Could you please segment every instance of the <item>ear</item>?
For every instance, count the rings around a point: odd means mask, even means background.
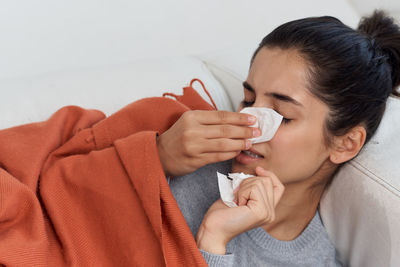
[[[356,126],[349,131],[343,136],[335,136],[333,141],[333,145],[330,152],[330,159],[332,163],[339,164],[348,161],[355,157],[359,152],[363,146],[365,142],[366,136],[366,131],[364,127],[360,126]]]

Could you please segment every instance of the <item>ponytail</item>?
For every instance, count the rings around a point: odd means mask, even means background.
[[[381,50],[381,52],[385,57],[387,62],[391,68],[392,90],[392,95],[400,96],[400,94],[397,90],[400,84],[400,29],[399,25],[395,24],[393,18],[389,17],[382,11],[375,10],[373,14],[369,17],[363,17],[360,22],[357,29],[359,32],[368,36],[371,38],[371,42],[374,43],[377,50]]]

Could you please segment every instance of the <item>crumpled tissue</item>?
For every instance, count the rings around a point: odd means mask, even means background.
[[[228,176],[225,175],[218,172],[217,173],[219,190],[222,201],[229,207],[237,207],[237,205],[234,201],[234,193],[233,195],[234,190],[238,187],[243,180],[254,176],[255,175],[251,175],[242,173],[229,173]]]
[[[272,109],[268,108],[252,107],[248,107],[241,110],[240,113],[245,113],[253,115],[257,117],[257,122],[250,127],[258,127],[261,131],[261,135],[257,137],[249,139],[253,144],[258,143],[265,142],[271,140],[274,135],[278,129],[281,123],[283,116],[278,113]]]

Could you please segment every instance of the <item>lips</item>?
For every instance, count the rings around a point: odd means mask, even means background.
[[[264,156],[256,150],[253,148],[249,149],[251,150],[245,150],[241,152],[251,155],[252,155],[252,154],[258,157],[262,157],[263,158]]]
[[[241,152],[235,159],[236,161],[242,164],[249,164],[262,159],[264,158],[260,153],[253,148],[249,149],[251,150],[247,150],[241,151]]]

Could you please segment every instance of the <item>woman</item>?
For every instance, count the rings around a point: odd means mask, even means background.
[[[281,25],[263,39],[252,58],[248,76],[244,84],[244,98],[239,109],[249,106],[272,108],[285,117],[273,139],[268,142],[252,145],[247,139],[260,134],[258,130],[249,126],[253,121],[246,124],[243,114],[223,112],[187,112],[167,131],[158,138],[158,150],[165,173],[170,176],[181,176],[170,179],[170,185],[176,199],[197,241],[198,246],[209,265],[236,266],[334,266],[339,264],[335,259],[335,250],[329,239],[318,214],[318,206],[322,194],[341,165],[355,157],[377,129],[384,112],[386,101],[390,94],[400,96],[396,89],[400,82],[400,27],[382,12],[375,12],[372,16],[362,19],[356,31],[332,17],[319,17],[296,20]],[[215,170],[222,172],[242,172],[256,176],[243,181],[235,195],[238,208],[229,208],[219,199]],[[224,161],[203,167],[206,163]]]

